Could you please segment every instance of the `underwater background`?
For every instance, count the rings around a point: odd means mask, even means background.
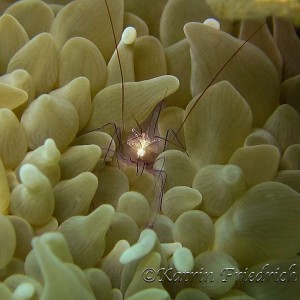
[[[103,299],[107,300],[170,299],[224,299],[228,300],[273,299],[300,299],[300,41],[296,29],[299,25],[300,1],[247,1],[179,0],[91,0],[60,1],[20,0],[22,1],[0,1],[0,299]]]

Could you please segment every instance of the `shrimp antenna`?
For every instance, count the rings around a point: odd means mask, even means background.
[[[209,88],[211,85],[217,78],[220,74],[226,67],[236,55],[244,46],[246,44],[247,44],[252,37],[266,24],[266,20],[264,23],[255,30],[255,32],[250,35],[242,44],[230,57],[219,70],[213,77],[205,88],[204,90],[199,96],[194,103],[191,108],[188,112],[183,121],[181,125],[177,130],[175,135],[177,136],[177,135],[180,131],[184,125],[187,119],[196,105],[197,105],[199,101]]]
[[[122,98],[122,106],[121,110],[122,126],[123,132],[125,132],[124,117],[124,102],[125,96],[124,81],[124,77],[121,62],[117,41],[116,37],[113,23],[112,18],[110,12],[109,6],[108,5],[107,0],[104,0],[108,14],[111,28],[113,35],[113,36],[115,47],[116,52],[119,65],[121,81],[122,90],[121,88]]]

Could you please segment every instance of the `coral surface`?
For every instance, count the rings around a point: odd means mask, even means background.
[[[0,23],[0,299],[46,300],[85,299],[113,300],[190,299],[264,300],[299,299],[300,287],[300,41],[291,22],[273,17],[240,21],[216,20],[205,0],[92,0],[58,1],[22,0],[16,2],[2,1]]]

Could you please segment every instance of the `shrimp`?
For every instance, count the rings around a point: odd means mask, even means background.
[[[128,175],[134,166],[136,177],[142,177],[152,176],[156,179],[152,182],[151,193],[151,210],[155,209],[145,226],[153,228],[156,218],[161,212],[162,203],[168,175],[165,167],[166,163],[165,151],[169,145],[173,145],[183,153],[189,159],[189,155],[185,147],[185,141],[181,141],[179,137],[187,121],[193,114],[195,108],[200,102],[209,89],[222,73],[235,58],[237,55],[265,24],[261,25],[243,42],[239,46],[227,59],[219,69],[209,80],[207,84],[199,94],[185,109],[185,114],[181,122],[176,129],[167,129],[165,135],[160,134],[157,124],[164,105],[163,99],[175,91],[166,89],[161,101],[157,104],[148,120],[145,116],[138,121],[133,113],[131,117],[132,121],[126,123],[129,108],[126,106],[127,86],[134,83],[125,82],[123,68],[124,62],[120,54],[117,40],[107,0],[101,0],[105,2],[105,6],[109,17],[112,34],[114,40],[116,57],[119,68],[120,82],[110,87],[115,88],[119,94],[119,108],[121,112],[121,120],[116,122],[107,122],[101,126],[96,128],[91,128],[90,131],[98,130],[102,130],[106,127],[112,127],[113,130],[111,134],[112,138],[107,148],[105,149],[106,153],[103,159],[104,164],[110,167],[115,166],[114,162],[116,162],[118,169]],[[128,129],[125,123],[136,124]],[[110,157],[109,153],[115,153],[115,160]],[[114,143],[116,145],[115,149],[111,149]],[[142,192],[141,187],[136,190]],[[134,180],[140,180],[136,178]]]

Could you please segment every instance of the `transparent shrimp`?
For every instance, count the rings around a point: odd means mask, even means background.
[[[211,79],[203,91],[188,109],[181,123],[176,130],[168,129],[165,136],[160,135],[157,126],[158,121],[163,105],[163,101],[157,105],[149,119],[149,122],[145,121],[141,126],[133,115],[132,117],[136,123],[136,127],[130,128],[130,134],[125,133],[129,130],[125,128],[125,112],[127,108],[125,100],[125,86],[123,70],[123,63],[119,52],[113,23],[110,14],[109,7],[106,0],[103,0],[106,5],[107,12],[109,16],[119,68],[121,84],[120,102],[121,110],[121,126],[118,126],[113,122],[106,124],[99,129],[109,126],[114,128],[111,141],[107,147],[105,156],[102,162],[107,163],[108,154],[115,153],[115,156],[118,168],[122,170],[126,173],[129,167],[135,167],[136,171],[135,176],[142,176],[146,173],[152,175],[156,178],[152,187],[152,210],[155,209],[146,225],[152,228],[158,214],[161,212],[162,201],[167,178],[167,173],[165,170],[165,159],[163,154],[168,144],[172,144],[188,156],[188,154],[184,146],[184,142],[180,141],[179,134],[182,130],[186,122],[203,96],[223,71],[249,41],[265,24],[262,25],[249,36],[232,54],[229,58]],[[208,20],[206,25],[211,26],[217,30],[219,26],[217,22],[213,20]],[[125,31],[125,35],[129,36],[130,41],[134,35]],[[115,150],[111,148],[114,143],[116,146]]]

